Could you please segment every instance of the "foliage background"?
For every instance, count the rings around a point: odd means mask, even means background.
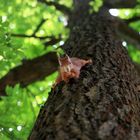
[[[30,59],[37,57],[52,51],[59,51],[58,47],[63,44],[68,36],[69,31],[66,27],[67,23],[67,18],[64,14],[57,10],[52,6],[48,6],[44,4],[40,3],[36,0],[0,0],[0,79],[6,74],[13,68],[19,65],[21,65],[23,60]],[[4,97],[1,97],[0,104],[0,140],[10,140],[8,139],[17,140],[26,140],[30,132],[36,118],[38,114],[40,108],[44,103],[46,101],[53,82],[56,77],[57,73],[55,73],[40,81],[33,83],[25,88],[21,88],[19,83],[14,87],[7,86],[6,91],[8,96]],[[41,20],[45,20],[44,24],[40,28],[34,35],[38,37],[47,36],[55,36],[57,39],[61,34],[61,41],[54,45],[49,46],[45,46],[44,43],[49,38],[41,39],[34,37],[23,37],[13,36],[13,34],[24,34],[28,36],[31,36],[34,32]],[[122,40],[122,44],[128,51],[131,57],[135,62],[140,63],[140,51],[130,44],[129,44],[124,40]],[[118,16],[124,19],[128,19],[132,17],[140,14],[140,10],[136,8],[137,9],[124,9],[116,10],[117,16]],[[92,12],[97,12],[99,7],[102,5],[102,1],[96,0],[90,3],[93,8]],[[140,33],[140,21],[136,22],[132,23],[129,25]],[[60,0],[54,0],[71,8],[72,8],[72,1]],[[109,12],[113,14],[113,8],[112,11]]]

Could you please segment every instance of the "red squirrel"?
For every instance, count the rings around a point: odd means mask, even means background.
[[[63,56],[65,57],[58,57],[59,65],[60,65],[59,67],[59,71],[58,76],[55,82],[54,87],[59,83],[62,81],[68,82],[70,78],[79,78],[80,73],[80,69],[85,65],[89,63],[92,63],[92,60],[91,59],[87,60],[82,59],[74,57],[71,58],[67,55]]]

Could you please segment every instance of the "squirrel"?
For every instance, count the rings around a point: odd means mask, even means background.
[[[85,65],[93,62],[92,61],[91,59],[87,60],[82,59],[75,57],[70,58],[66,53],[63,57],[58,57],[58,61],[60,66],[59,65],[58,76],[56,80],[54,85],[52,86],[54,87],[62,81],[68,82],[70,78],[79,78],[80,73],[80,69]]]

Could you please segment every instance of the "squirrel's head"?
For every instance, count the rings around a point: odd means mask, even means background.
[[[58,57],[59,65],[62,66],[70,65],[71,63],[71,61],[68,55],[67,54],[63,54],[65,55],[60,55],[62,56]]]

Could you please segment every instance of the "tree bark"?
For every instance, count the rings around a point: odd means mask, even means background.
[[[107,18],[100,16],[102,15],[89,15],[81,20],[78,19],[79,22],[75,23],[73,27],[69,38],[65,44],[63,48],[68,54],[68,55],[86,59],[91,58],[94,62],[85,66],[81,69],[80,77],[77,79],[70,79],[68,83],[62,82],[53,89],[51,91],[48,99],[44,106],[41,109],[39,115],[35,124],[28,139],[31,140],[101,140],[140,140],[140,90],[138,90],[138,83],[137,74],[133,65],[126,51],[122,46],[116,34],[115,23],[112,18]]]

